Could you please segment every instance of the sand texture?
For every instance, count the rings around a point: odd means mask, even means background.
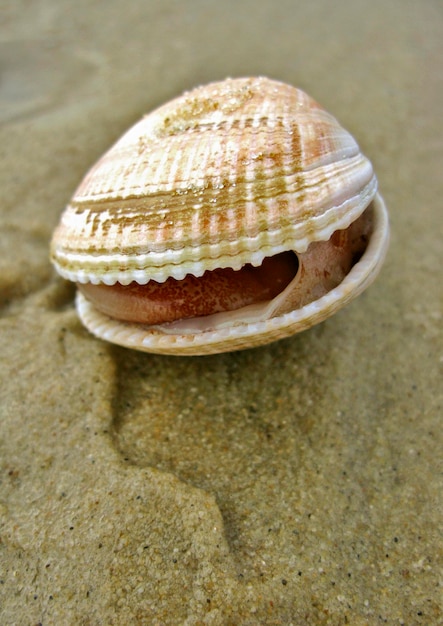
[[[442,247],[441,178],[443,145],[441,132],[443,13],[439,0],[311,1],[188,1],[6,0],[1,7],[0,54],[1,192],[0,215],[0,622],[1,626],[200,625],[264,626],[346,625],[443,625],[442,578]],[[210,357],[176,358],[134,352],[96,340],[80,325],[73,304],[75,288],[56,276],[48,260],[49,239],[63,208],[89,166],[141,115],[183,91],[211,80],[259,73],[306,89],[350,130],[374,164],[391,218],[392,239],[387,261],[376,283],[342,312],[304,334],[259,349]]]

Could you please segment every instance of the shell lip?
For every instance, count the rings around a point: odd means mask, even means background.
[[[77,309],[82,322],[92,333],[101,338],[123,346],[144,351],[164,354],[189,355],[207,354],[246,348],[270,342],[306,329],[330,316],[358,295],[371,284],[379,272],[385,258],[389,243],[389,223],[387,211],[382,197],[377,193],[373,201],[375,219],[373,231],[364,254],[338,286],[319,299],[289,313],[260,322],[240,323],[235,326],[187,334],[170,335],[153,328],[135,324],[119,322],[96,311],[81,293],[77,292]]]
[[[162,283],[170,277],[180,280],[190,273],[199,278],[205,271],[220,268],[230,268],[237,270],[247,263],[257,266],[262,264],[263,258],[291,250],[302,254],[313,241],[328,240],[334,231],[347,228],[368,206],[377,192],[377,180],[374,175],[357,199],[353,197],[346,200],[339,206],[334,205],[319,215],[311,217],[305,221],[288,225],[284,228],[262,232],[255,236],[242,236],[233,241],[219,241],[215,243],[158,252],[152,251],[138,254],[116,253],[108,254],[76,253],[59,249],[52,243],[52,261],[60,275],[73,282],[112,285],[116,283],[127,285],[133,281],[143,285],[152,280]]]

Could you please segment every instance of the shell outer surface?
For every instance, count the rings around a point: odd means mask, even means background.
[[[171,276],[179,280],[189,273],[200,276],[207,270],[223,267],[238,269],[246,263],[260,264],[263,258],[289,249],[303,252],[312,241],[327,240],[335,230],[345,228],[363,212],[376,193],[377,183],[371,164],[350,134],[328,113],[300,89],[265,78],[245,78],[213,83],[184,94],[141,119],[93,166],[76,191],[53,236],[51,255],[58,272],[67,279],[83,283],[128,284],[133,280],[143,285],[151,279],[161,282]]]
[[[77,308],[81,321],[96,336],[120,345],[147,352],[182,355],[208,354],[254,347],[300,332],[327,318],[364,290],[378,274],[386,253],[389,237],[388,217],[370,161],[361,152],[355,140],[328,112],[301,90],[264,77],[227,80],[200,87],[169,102],[141,119],[118,140],[87,173],[65,210],[51,240],[51,258],[59,274],[73,282],[111,285],[182,279],[190,273],[199,278],[205,271],[220,268],[241,269],[245,264],[260,265],[264,258],[289,250],[302,255],[312,242],[328,241],[334,232],[348,228],[368,209],[372,226],[366,249],[340,284],[318,299],[303,306],[249,321],[240,315],[219,326],[204,325],[182,330],[119,321],[99,312],[81,292],[77,292]]]

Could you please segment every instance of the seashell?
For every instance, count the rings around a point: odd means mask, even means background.
[[[299,89],[265,78],[242,78],[209,84],[182,95],[142,118],[103,156],[84,178],[63,214],[52,238],[51,255],[57,272],[78,284],[77,309],[81,320],[92,333],[114,343],[144,351],[168,354],[207,354],[252,347],[286,337],[324,320],[362,292],[378,274],[388,246],[389,231],[387,214],[372,167],[352,137],[321,106]]]

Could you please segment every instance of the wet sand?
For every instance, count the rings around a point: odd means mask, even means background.
[[[0,395],[0,624],[165,625],[430,625],[443,623],[441,580],[442,542],[442,312],[441,125],[443,18],[439,1],[341,2],[263,2],[96,2],[43,1],[6,3],[0,39],[1,206],[0,215],[1,388]],[[260,73],[301,87],[330,110],[355,137],[373,162],[391,218],[392,240],[386,264],[375,284],[343,311],[310,331],[260,349],[209,357],[173,358],[134,352],[96,340],[80,325],[73,306],[74,287],[57,277],[48,260],[49,241],[62,209],[89,166],[141,115],[184,90],[211,80]]]

